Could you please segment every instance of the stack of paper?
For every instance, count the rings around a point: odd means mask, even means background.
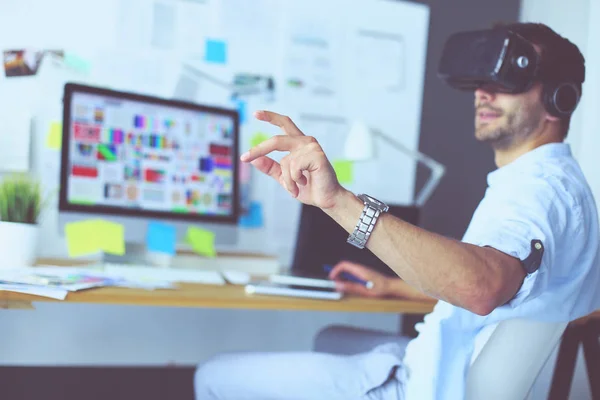
[[[74,268],[52,267],[30,267],[28,268],[8,269],[0,272],[0,291],[10,291],[35,295],[63,300],[70,291],[75,291],[97,287],[110,285],[112,281],[100,275],[95,274],[93,270]]]

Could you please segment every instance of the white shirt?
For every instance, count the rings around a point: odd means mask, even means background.
[[[594,199],[578,164],[572,156],[569,145],[564,143],[554,143],[539,147],[489,174],[487,192],[478,206],[462,241],[481,246],[490,246],[524,261],[531,253],[531,240],[538,239],[542,241],[544,251],[540,268],[527,276],[517,294],[509,303],[497,308],[487,316],[480,316],[442,301],[437,303],[433,312],[425,317],[424,322],[415,326],[420,335],[408,344],[404,358],[405,398],[411,400],[463,399],[468,368],[476,352],[480,350],[498,322],[516,317],[552,321],[570,321],[586,315],[600,308],[600,245],[599,222]]]

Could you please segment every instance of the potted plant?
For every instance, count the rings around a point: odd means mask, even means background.
[[[36,260],[38,237],[38,219],[43,206],[42,201],[41,188],[38,181],[26,175],[13,175],[5,178],[0,184],[0,268],[13,268],[33,265]]]

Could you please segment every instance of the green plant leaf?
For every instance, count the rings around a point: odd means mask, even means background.
[[[42,198],[41,189],[39,181],[27,175],[16,174],[5,178],[0,185],[0,220],[8,222],[32,224],[36,224],[42,209]]]

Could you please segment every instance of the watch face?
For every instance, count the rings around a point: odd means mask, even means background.
[[[365,194],[362,194],[358,196],[358,197],[365,202],[368,202],[378,207],[379,208],[387,209],[387,205],[384,203],[370,196]]]

